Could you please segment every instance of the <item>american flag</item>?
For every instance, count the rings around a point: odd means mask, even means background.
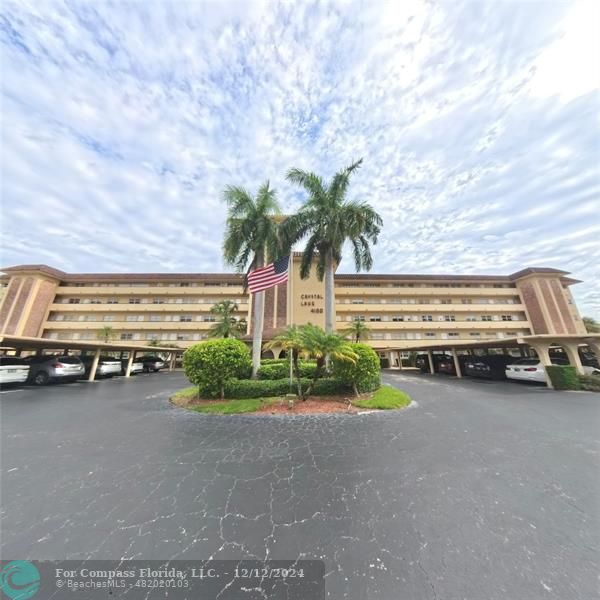
[[[249,289],[251,293],[257,293],[288,281],[288,274],[289,256],[286,256],[266,266],[250,272],[247,277]]]

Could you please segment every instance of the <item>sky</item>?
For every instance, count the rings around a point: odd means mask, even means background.
[[[70,272],[212,272],[226,270],[221,252],[225,215],[222,193],[227,184],[241,185],[253,192],[267,179],[277,189],[283,213],[296,211],[306,197],[284,179],[291,166],[312,170],[326,178],[362,156],[365,165],[355,174],[347,197],[370,202],[385,222],[373,255],[375,273],[451,273],[508,274],[529,266],[562,268],[585,282],[572,288],[581,312],[600,319],[600,2],[521,1],[419,2],[98,2],[4,1],[0,2],[1,94],[1,192],[2,266],[39,262]],[[353,272],[351,253],[347,253],[339,272]]]

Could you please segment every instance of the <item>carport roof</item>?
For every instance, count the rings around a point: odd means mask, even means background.
[[[514,347],[520,345],[534,345],[537,343],[546,343],[557,345],[570,342],[580,344],[586,344],[589,342],[600,343],[600,334],[592,334],[588,333],[579,335],[565,334],[548,334],[532,335],[481,341],[462,340],[458,341],[434,341],[415,344],[410,344],[394,346],[390,346],[387,350],[409,351],[428,350],[474,349],[487,348],[501,348]]]
[[[0,349],[23,350],[56,349],[85,350],[92,350],[103,349],[109,351],[130,351],[135,350],[139,351],[183,353],[186,348],[176,348],[123,343],[95,341],[57,340],[45,338],[5,335],[0,337]]]

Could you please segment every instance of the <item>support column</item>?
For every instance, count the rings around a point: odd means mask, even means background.
[[[169,365],[169,372],[172,372],[174,369],[176,353],[174,352],[172,352],[170,356]]]
[[[547,370],[547,367],[552,365],[551,360],[549,354],[549,344],[541,344],[532,346],[538,355],[538,357],[544,367],[547,387],[551,389],[554,389]]]
[[[401,351],[397,351],[398,361],[398,366],[400,370],[403,370],[402,358]]]
[[[126,369],[125,377],[130,377],[132,365],[134,361],[135,355],[135,351],[130,351],[129,354],[128,361]]]
[[[90,373],[88,377],[88,381],[94,381],[100,356],[101,350],[102,349],[98,348],[95,353],[93,361],[91,366]]]
[[[458,378],[462,378],[462,373],[460,365],[460,362],[457,355],[455,348],[452,348],[452,353],[456,375]]]
[[[428,350],[427,353],[430,370],[431,374],[435,374],[434,367],[432,352],[431,350]]]
[[[562,347],[567,355],[571,366],[575,367],[579,375],[584,375],[584,371],[578,351],[578,343],[563,343]]]

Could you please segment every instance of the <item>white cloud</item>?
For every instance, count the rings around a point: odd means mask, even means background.
[[[350,193],[371,202],[385,217],[384,232],[375,251],[377,272],[512,272],[529,265],[565,268],[587,282],[573,289],[585,312],[599,316],[598,221],[597,104],[598,19],[593,19],[596,4],[467,2],[447,4],[424,2],[363,2],[252,3],[2,3],[0,24],[3,58],[2,178],[4,263],[45,262],[70,271],[223,270],[220,249],[224,216],[220,195],[225,184],[239,183],[253,190],[267,178],[278,188],[285,211],[297,207],[303,196],[283,179],[290,166],[314,169],[326,176],[361,155],[366,159]],[[352,270],[349,259],[340,268]]]

